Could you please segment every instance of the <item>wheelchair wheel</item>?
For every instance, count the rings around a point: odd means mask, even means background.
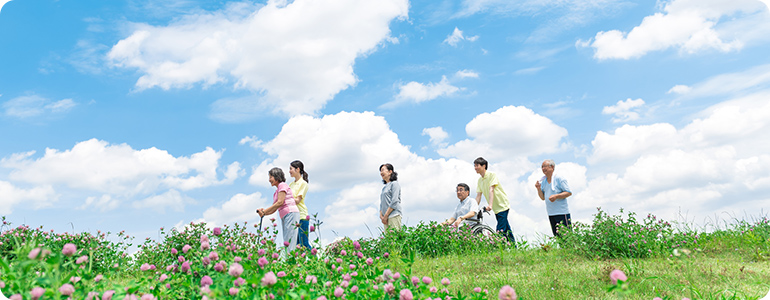
[[[480,224],[476,225],[472,229],[473,234],[476,235],[491,236],[495,234],[495,231],[490,227],[486,225]]]

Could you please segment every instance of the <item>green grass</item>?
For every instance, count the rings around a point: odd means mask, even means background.
[[[466,230],[458,230],[433,223],[423,224],[388,233],[382,238],[337,241],[304,258],[278,259],[265,267],[257,266],[257,256],[269,257],[279,251],[273,241],[257,242],[260,235],[250,233],[245,225],[224,226],[220,233],[213,233],[202,224],[192,224],[183,232],[173,230],[164,234],[161,242],[146,240],[136,255],[126,257],[127,237],[116,243],[107,241],[104,234],[61,234],[4,223],[8,230],[0,233],[0,286],[5,291],[23,292],[26,300],[32,287],[45,287],[46,299],[64,299],[58,289],[75,275],[83,278],[74,284],[78,294],[72,297],[79,300],[89,291],[117,290],[119,300],[128,293],[153,294],[161,299],[186,299],[200,295],[200,278],[206,275],[215,279],[211,295],[218,299],[261,299],[269,293],[276,293],[279,299],[297,299],[300,293],[314,299],[323,294],[331,300],[335,289],[345,281],[343,268],[354,263],[361,275],[352,282],[362,289],[356,294],[346,289],[348,299],[398,299],[398,294],[385,294],[382,276],[384,268],[399,272],[403,278],[391,281],[397,290],[411,289],[417,299],[452,296],[456,300],[481,300],[485,294],[471,292],[477,287],[488,290],[487,299],[497,299],[500,288],[507,285],[515,288],[520,299],[683,299],[761,299],[770,291],[770,221],[766,218],[749,221],[738,220],[714,230],[694,229],[686,224],[673,225],[650,214],[642,220],[632,212],[625,215],[610,215],[599,210],[591,224],[577,223],[558,240],[543,238],[539,241],[520,241],[514,250],[502,236],[479,237]],[[212,251],[218,251],[220,262],[233,263],[239,256],[246,271],[243,277],[258,285],[242,288],[240,297],[228,297],[233,279],[226,270],[216,272],[212,263],[203,263]],[[188,273],[168,272],[165,266],[176,265],[186,244],[193,248],[185,257],[193,269]],[[276,285],[268,287],[258,284],[268,271],[286,271],[287,275]],[[70,258],[60,253],[63,243],[74,243],[81,252]],[[628,280],[617,285],[610,282],[609,273],[616,269],[624,272]],[[52,250],[46,258],[28,258],[28,253],[37,246]],[[412,276],[432,278],[432,283],[413,286],[410,280]],[[74,261],[82,255],[89,255],[88,268],[82,268]],[[142,264],[157,265],[158,271],[139,271]],[[306,276],[311,274],[319,278],[319,284],[306,284]],[[450,278],[449,292],[443,292],[442,278]],[[161,284],[158,278],[160,273],[169,274],[169,279]],[[211,250],[202,250],[204,241],[210,238]],[[106,278],[98,284],[94,279],[98,273]],[[269,229],[258,233],[270,235]]]
[[[770,261],[756,261],[750,249],[733,249],[715,248],[692,252],[690,256],[618,259],[590,259],[566,249],[554,249],[536,248],[531,249],[496,252],[484,254],[452,255],[434,258],[417,258],[412,268],[413,275],[437,278],[447,277],[454,279],[449,291],[467,291],[477,287],[489,289],[489,299],[497,299],[497,291],[501,286],[510,285],[514,287],[518,295],[526,299],[618,299],[619,295],[606,292],[610,284],[609,273],[615,269],[620,269],[627,274],[629,291],[623,295],[628,299],[652,299],[656,297],[679,299],[686,297],[693,299],[760,299],[770,291]]]

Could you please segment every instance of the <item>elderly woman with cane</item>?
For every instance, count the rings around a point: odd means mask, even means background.
[[[266,208],[261,208],[256,211],[262,217],[278,211],[282,222],[282,230],[284,245],[288,247],[287,250],[291,251],[295,249],[297,244],[299,216],[299,211],[296,205],[294,197],[289,185],[285,183],[286,180],[283,171],[279,168],[275,167],[268,172],[270,184],[276,187],[276,191],[273,196],[273,204]]]

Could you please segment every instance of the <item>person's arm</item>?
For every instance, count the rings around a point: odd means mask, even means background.
[[[496,186],[490,186],[489,189],[489,194],[488,205],[487,210],[492,210],[493,205],[494,201],[494,187]]]
[[[540,181],[537,181],[535,185],[535,186],[537,190],[538,195],[541,200],[545,201],[544,193],[541,188],[541,184]]]
[[[261,209],[257,210],[261,217],[275,213],[285,202],[286,193],[285,191],[281,191],[280,193],[279,191],[277,198],[278,198],[276,202],[272,205],[266,208]]]
[[[454,222],[454,226],[459,226],[462,222],[463,221],[473,217],[477,212],[473,210],[471,210],[466,214],[462,216],[460,216],[455,222],[453,217],[452,219]]]
[[[551,195],[549,198],[550,201],[553,202],[559,199],[564,199],[572,195],[572,193],[570,192],[565,191],[557,194]]]
[[[382,216],[383,220],[387,221],[387,218],[388,220],[390,214],[393,212],[393,208],[389,207],[388,208],[385,214]]]
[[[301,185],[296,194],[295,197],[296,204],[300,204],[304,203],[304,196],[307,192],[308,189],[307,184],[306,182],[305,184]]]
[[[454,216],[453,216],[441,223],[441,225],[447,225],[455,223],[456,218],[455,220]]]
[[[476,198],[475,198],[477,205],[480,205],[481,197],[482,197],[482,193],[480,192],[478,192]]]
[[[555,177],[554,182],[554,184],[558,184],[557,186],[562,192],[553,195],[549,197],[549,201],[553,202],[559,199],[565,199],[570,196],[572,195],[568,184],[566,180],[562,179],[556,179]]]
[[[394,182],[391,186],[391,192],[392,190],[391,196],[388,200],[388,208],[384,216],[386,220],[390,217],[388,216],[394,211],[398,201],[399,198],[400,200],[400,185]]]

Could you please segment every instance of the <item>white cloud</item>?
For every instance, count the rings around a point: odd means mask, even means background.
[[[479,74],[477,72],[470,70],[460,70],[455,73],[455,77],[460,78],[458,79],[471,78],[479,78]]]
[[[437,83],[430,82],[425,84],[413,81],[399,86],[399,93],[396,95],[394,100],[382,105],[381,108],[392,108],[405,103],[415,103],[417,104],[435,99],[444,96],[450,96],[460,91],[464,90],[464,88],[458,88],[450,83],[446,76],[442,76],[442,80]]]
[[[616,105],[610,106],[605,106],[602,111],[602,114],[613,115],[612,121],[616,123],[626,122],[638,120],[640,117],[639,113],[635,110],[644,105],[646,103],[641,99],[632,100],[630,98],[624,101],[622,100],[617,102]]]
[[[82,206],[78,207],[79,210],[83,210],[93,208],[95,208],[102,212],[113,210],[119,207],[121,201],[112,197],[110,194],[105,194],[100,197],[96,197],[92,196],[88,197]]]
[[[448,132],[444,131],[442,127],[438,126],[439,127],[424,128],[421,135],[427,135],[430,137],[430,141],[432,145],[440,147],[446,147],[446,143],[443,142],[449,137]]]
[[[442,42],[448,44],[454,47],[458,47],[457,46],[461,41],[466,40],[470,42],[474,42],[474,41],[478,40],[479,36],[473,36],[467,37],[463,35],[463,31],[460,30],[456,27],[452,33],[452,34],[448,35],[446,39]]]
[[[598,131],[592,142],[593,152],[588,158],[588,162],[591,164],[605,163],[610,161],[635,159],[642,154],[648,152],[652,149],[668,149],[672,146],[671,141],[676,141],[678,137],[677,129],[673,125],[666,123],[659,123],[648,125],[634,126],[626,124],[618,128],[612,133]]]
[[[43,185],[63,184],[71,188],[127,196],[152,193],[169,188],[173,189],[188,190],[217,185],[230,184],[243,173],[238,162],[220,168],[219,163],[222,153],[209,148],[189,156],[174,157],[165,151],[154,148],[135,150],[125,144],[111,145],[105,141],[90,139],[76,144],[72,149],[61,151],[54,149],[47,149],[42,157],[33,158],[34,152],[18,153],[0,160],[0,166],[11,169],[9,176],[11,180]],[[223,173],[224,178],[218,179],[219,170]]]
[[[720,29],[727,28],[736,23],[733,27],[742,27],[741,22],[757,22],[745,16],[757,13],[763,10],[761,4],[754,0],[674,0],[664,4],[663,11],[646,17],[642,20],[641,24],[626,33],[618,30],[603,31],[596,34],[591,45],[595,50],[594,57],[599,60],[612,59],[627,59],[640,57],[652,51],[665,50],[671,48],[677,48],[682,52],[691,54],[709,49],[725,52],[740,50],[744,45],[749,35]],[[767,28],[767,25],[759,24],[760,28]],[[734,17],[725,21],[724,17]]]
[[[0,0],[0,11],[1,11],[3,6],[7,3],[11,1],[12,0]]]
[[[377,226],[376,217],[382,184],[378,169],[381,164],[390,162],[394,165],[404,192],[402,203],[411,224],[416,224],[416,220],[427,220],[447,217],[454,208],[454,187],[459,182],[475,183],[476,178],[471,161],[462,161],[455,159],[426,159],[411,152],[408,147],[400,143],[397,134],[391,131],[385,119],[370,112],[342,112],[320,118],[301,116],[291,118],[276,137],[261,144],[259,148],[273,158],[266,160],[254,167],[250,180],[252,184],[267,186],[267,171],[275,165],[285,170],[290,162],[295,159],[302,160],[309,175],[311,193],[333,190],[336,196],[324,210],[326,226],[337,231],[355,228],[363,229],[367,223],[373,231]]]
[[[49,206],[54,202],[58,201],[59,196],[50,185],[43,185],[27,189],[19,188],[15,186],[10,182],[0,180],[0,203],[0,214],[3,215],[11,214],[14,207],[22,204],[27,208],[37,209]]]
[[[770,190],[770,177],[765,170],[770,167],[770,146],[764,142],[770,139],[770,89],[737,97],[714,105],[697,114],[688,124],[678,129],[667,123],[638,126],[625,125],[615,130],[613,134],[599,132],[593,142],[593,154],[588,158],[593,174],[601,174],[590,179],[586,189],[572,201],[582,209],[589,209],[593,206],[615,209],[622,207],[642,213],[649,211],[674,217],[670,212],[681,209],[696,216],[707,216],[717,211],[744,210],[748,207],[765,207],[770,204],[770,198],[764,195]]]
[[[522,106],[507,106],[490,113],[484,113],[477,116],[466,125],[466,132],[469,138],[456,143],[438,151],[443,157],[457,157],[467,161],[471,161],[480,155],[490,160],[497,161],[508,160],[511,156],[524,157],[547,153],[552,153],[562,149],[561,140],[567,136],[567,130],[555,124],[549,119],[535,113],[531,110]]]
[[[160,195],[154,195],[133,203],[132,206],[139,209],[150,208],[161,213],[165,213],[165,209],[169,208],[177,212],[183,212],[185,205],[195,203],[195,200],[181,193],[175,189],[171,189]]]
[[[138,89],[157,87],[164,89],[177,88],[188,88],[197,83],[202,83],[204,87],[233,80],[236,88],[245,88],[256,93],[251,106],[267,106],[278,112],[289,115],[312,113],[320,109],[339,92],[355,85],[358,81],[353,70],[355,60],[373,51],[390,37],[389,23],[395,19],[407,18],[409,3],[405,0],[365,1],[346,0],[340,1],[320,1],[298,0],[287,4],[281,1],[269,1],[261,7],[246,3],[231,4],[225,10],[189,15],[166,26],[136,25],[132,34],[112,47],[107,57],[115,66],[139,69],[143,74],[135,84]]]
[[[379,165],[389,161],[405,161],[414,154],[410,153],[407,147],[400,144],[397,134],[391,131],[385,119],[370,112],[341,112],[334,115],[327,115],[321,118],[306,116],[295,116],[287,121],[274,139],[258,144],[258,149],[275,158],[264,161],[254,169],[249,182],[256,185],[269,186],[267,180],[267,171],[274,166],[280,167],[286,171],[290,162],[296,159],[303,161],[310,176],[311,189],[341,188],[357,182],[366,177],[377,176]],[[355,166],[354,170],[340,168],[340,161],[345,165]],[[324,174],[317,177],[312,174]]]
[[[54,113],[62,113],[66,112],[70,110],[75,106],[78,105],[71,99],[64,99],[59,101],[45,105],[44,108]]]
[[[686,94],[692,90],[692,88],[688,86],[684,85],[676,85],[670,89],[667,93],[672,94],[670,93],[681,94]]]
[[[628,5],[628,1],[620,0],[523,0],[519,1],[501,0],[463,0],[460,11],[454,16],[460,18],[482,13],[517,17],[521,16],[537,20],[538,25],[526,39],[526,43],[552,41],[554,37],[570,29],[588,24],[601,17],[614,15],[624,6]]]
[[[744,71],[737,72],[718,75],[696,84],[692,86],[690,90],[684,96],[688,98],[701,98],[719,96],[730,96],[740,93],[755,92],[770,89],[770,64],[766,64],[756,66]]]
[[[10,100],[2,104],[2,107],[5,115],[18,118],[28,118],[41,116],[45,114],[59,114],[68,112],[78,104],[71,99],[65,99],[54,102],[41,96],[32,94],[34,95],[22,96]]]
[[[544,67],[534,67],[530,68],[520,69],[514,72],[514,74],[519,75],[526,75],[533,74],[537,73],[542,70],[546,68]]]
[[[256,213],[256,209],[268,206],[273,202],[263,197],[261,193],[256,192],[252,194],[245,194],[239,193],[230,198],[229,200],[218,207],[211,207],[203,212],[203,218],[195,222],[205,221],[209,227],[214,227],[226,224],[231,224],[237,222],[253,222],[258,221],[259,217]],[[269,219],[269,216],[264,217]]]

